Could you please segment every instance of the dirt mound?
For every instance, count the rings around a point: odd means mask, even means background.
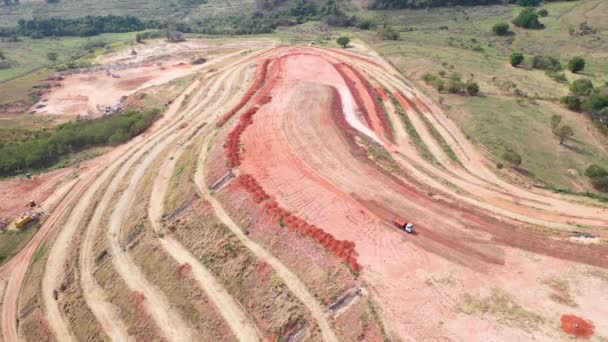
[[[561,319],[562,327],[563,331],[578,338],[589,339],[594,335],[595,326],[592,322],[570,314],[562,315]]]

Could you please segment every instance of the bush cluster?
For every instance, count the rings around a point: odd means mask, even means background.
[[[159,109],[147,112],[127,112],[121,115],[114,115],[92,120],[72,122],[58,126],[55,130],[50,133],[37,136],[22,142],[13,142],[0,146],[0,176],[7,176],[30,170],[34,170],[48,167],[58,162],[60,158],[72,153],[94,146],[119,144],[141,133],[151,125],[159,115]]]
[[[473,80],[469,80],[465,82],[462,81],[460,74],[456,73],[451,73],[445,82],[442,78],[447,74],[443,71],[439,72],[440,77],[436,76],[432,74],[428,73],[423,76],[425,83],[434,87],[440,92],[446,90],[450,93],[458,94],[459,93],[465,93],[469,95],[475,95],[479,93],[480,89],[479,85],[475,82]]]
[[[594,164],[592,164],[586,169],[585,174],[588,178],[589,177],[594,188],[600,191],[604,192],[608,192],[608,171],[602,167]]]
[[[534,9],[530,8],[525,8],[527,9],[522,10],[516,18],[511,21],[515,26],[528,29],[541,29],[545,26],[538,20],[539,16]]]

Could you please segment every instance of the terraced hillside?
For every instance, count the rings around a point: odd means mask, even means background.
[[[495,173],[495,168],[443,111],[375,52],[361,45],[348,51],[312,46],[272,46],[266,42],[250,42],[219,53],[199,68],[176,64],[191,71],[189,82],[146,133],[88,162],[28,245],[0,269],[1,331],[4,341],[29,340],[241,340],[322,341],[439,340],[561,340],[573,335],[608,336],[606,285],[608,206],[587,198],[568,196],[511,183]],[[394,225],[393,220],[400,217],[415,224],[416,234],[408,234]],[[595,238],[572,237],[574,231],[591,233]]]

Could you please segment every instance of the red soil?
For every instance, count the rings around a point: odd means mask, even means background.
[[[593,336],[595,327],[593,322],[585,320],[581,318],[574,315],[562,315],[561,319],[562,327],[563,331],[578,338],[588,339]]]
[[[266,79],[268,66],[272,60],[266,59],[260,64],[259,64],[256,70],[255,78],[253,82],[240,102],[221,118],[218,122],[218,127],[222,126],[248,103],[263,85]]]
[[[434,199],[407,179],[398,178],[378,167],[353,140],[358,133],[345,119],[342,105],[345,99],[339,90],[348,89],[355,100],[356,109],[367,112],[369,123],[377,133],[384,130],[375,106],[371,100],[377,97],[373,88],[365,86],[361,74],[329,57],[307,53],[310,49],[296,48],[276,59],[268,72],[267,81],[254,103],[266,103],[255,110],[255,122],[248,118],[243,119],[230,134],[231,162],[235,161],[244,176],[234,185],[233,191],[245,190],[249,195],[248,201],[265,212],[251,215],[267,216],[285,223],[290,231],[308,236],[347,262],[353,255],[361,265],[365,281],[372,287],[385,316],[393,323],[398,335],[416,339],[445,334],[451,328],[440,328],[430,323],[440,317],[449,324],[455,302],[454,298],[445,299],[433,289],[424,285],[430,274],[460,272],[467,291],[493,286],[499,281],[515,285],[516,268],[511,265],[528,261],[506,246],[608,268],[608,254],[603,246],[583,246],[517,228],[512,221],[495,219],[490,213],[460,202]],[[420,235],[408,235],[389,225],[392,216],[397,214],[416,224]],[[426,105],[406,98],[398,91],[395,95],[406,110],[427,110]],[[427,318],[413,322],[408,318],[413,310]],[[225,202],[229,206],[236,206],[230,202],[233,192]]]
[[[192,267],[189,263],[186,263],[179,265],[176,272],[178,277],[182,278],[183,277],[191,272],[192,268]]]

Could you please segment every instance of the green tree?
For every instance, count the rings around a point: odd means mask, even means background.
[[[569,89],[572,94],[579,96],[589,96],[593,90],[594,88],[593,83],[588,79],[577,79],[579,80],[575,80],[570,86]]]
[[[520,166],[522,162],[522,158],[519,154],[514,151],[510,150],[508,150],[503,153],[502,158],[504,160],[513,166],[516,167]]]
[[[335,41],[344,48],[346,48],[350,42],[350,38],[346,36],[341,36]]]
[[[585,61],[582,57],[573,57],[568,63],[567,67],[571,72],[576,73],[580,71],[584,70],[586,62]]]
[[[524,58],[524,57],[523,53],[519,52],[513,52],[510,56],[510,63],[513,67],[517,67],[518,66],[523,62]]]
[[[511,21],[515,26],[528,29],[540,29],[544,27],[542,23],[538,20],[538,16],[533,9],[528,8],[521,11],[517,17]]]
[[[508,23],[504,22],[498,22],[500,23],[496,23],[492,28],[492,30],[496,35],[503,36],[507,35],[509,33],[509,29],[510,27]]]
[[[54,52],[50,52],[48,53],[47,54],[47,59],[52,62],[56,62],[59,56],[58,57],[58,53]]]
[[[568,125],[562,125],[564,126],[559,126],[554,132],[554,133],[559,139],[561,145],[562,145],[569,139],[574,135],[574,131],[572,127]]]

